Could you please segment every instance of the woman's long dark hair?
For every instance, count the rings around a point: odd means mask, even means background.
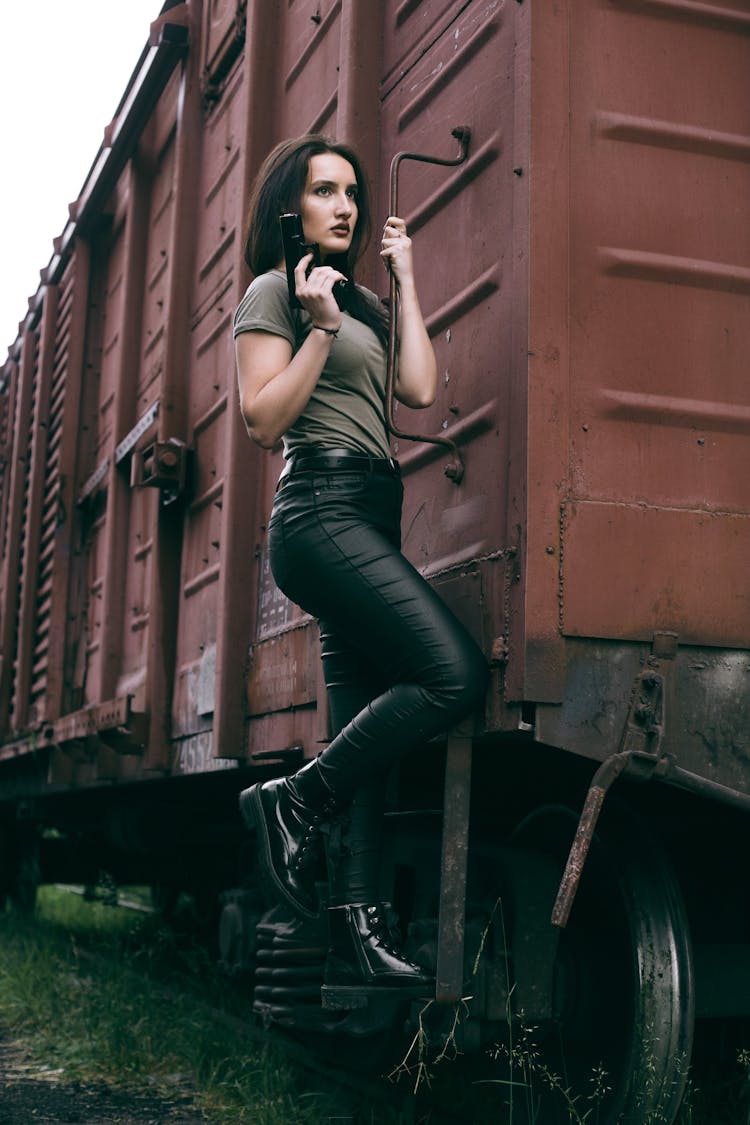
[[[346,311],[373,329],[384,346],[387,342],[387,317],[384,311],[368,302],[356,288],[354,274],[355,265],[369,240],[371,229],[369,193],[366,177],[357,154],[349,147],[317,134],[308,134],[301,137],[285,141],[276,146],[266,158],[256,178],[251,195],[246,226],[245,261],[256,276],[278,267],[284,256],[278,217],[285,212],[299,212],[309,172],[309,163],[312,156],[328,153],[339,155],[351,164],[356,178],[358,216],[349,249],[345,254],[331,255],[326,263],[344,274],[351,282]]]

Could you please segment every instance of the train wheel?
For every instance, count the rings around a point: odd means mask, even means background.
[[[546,1123],[595,1120],[603,1125],[654,1123],[669,1125],[675,1120],[686,1085],[692,1045],[694,1010],[691,945],[681,892],[667,856],[633,815],[612,806],[602,815],[567,927],[560,932],[552,980],[552,1017],[529,1029],[518,1017],[508,1027],[516,1039],[507,1055],[510,1081],[517,1084],[515,1122],[541,1121]],[[518,827],[514,844],[553,857],[561,873],[577,822],[577,814],[567,808],[547,807],[536,810]]]

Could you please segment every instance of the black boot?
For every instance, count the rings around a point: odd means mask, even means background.
[[[259,861],[277,893],[297,913],[310,918],[316,917],[320,910],[315,889],[315,870],[320,850],[319,825],[334,814],[338,805],[333,793],[321,776],[317,763],[314,759],[292,776],[257,784],[243,791],[240,796],[240,810],[247,826],[257,828]]]
[[[341,999],[348,993],[360,993],[377,988],[378,992],[394,990],[410,990],[419,994],[431,991],[434,987],[434,977],[426,970],[406,958],[390,930],[387,915],[389,909],[387,904],[349,904],[328,909],[329,947],[324,974],[324,1000]]]

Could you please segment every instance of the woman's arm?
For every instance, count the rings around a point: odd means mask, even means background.
[[[295,355],[287,339],[268,332],[256,330],[240,333],[235,341],[241,412],[250,437],[263,448],[272,448],[296,420],[305,408],[322,372],[334,337],[324,329],[337,330],[341,325],[341,313],[332,294],[333,284],[344,275],[328,267],[315,268],[307,279],[304,272],[312,259],[309,254],[300,261],[295,272],[297,283],[296,291],[301,303],[315,325]]]
[[[381,256],[395,275],[399,287],[398,356],[398,367],[394,388],[396,398],[409,407],[423,408],[433,404],[437,391],[437,367],[433,348],[425,327],[414,280],[411,240],[407,237],[405,222],[401,219],[392,215],[386,222],[382,244]]]

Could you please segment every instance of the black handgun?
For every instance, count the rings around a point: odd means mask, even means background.
[[[313,261],[309,269],[321,264],[318,243],[305,243],[301,217],[298,213],[285,213],[279,217],[285,261],[290,305],[293,309],[302,307],[296,294],[295,269],[301,258],[312,252]],[[346,305],[349,281],[339,280],[333,285],[333,295],[340,309],[344,309]]]

